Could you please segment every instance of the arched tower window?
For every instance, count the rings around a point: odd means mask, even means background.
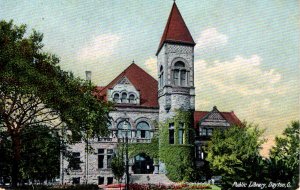
[[[123,138],[123,137],[125,138],[126,137],[126,133],[127,133],[127,137],[130,138],[131,138],[131,126],[129,122],[127,121],[122,121],[117,125],[118,133],[118,138]]]
[[[187,86],[188,82],[187,79],[188,79],[187,75],[188,73],[184,63],[181,61],[179,61],[174,64],[173,73],[173,82],[175,86]]]
[[[164,85],[164,77],[163,66],[160,67],[159,81],[160,87],[163,87]]]
[[[150,127],[148,123],[143,121],[139,123],[138,122],[137,129],[137,137],[140,138],[149,139],[151,138],[150,131]]]
[[[122,103],[126,103],[127,101],[127,93],[123,92],[122,94],[121,101]]]
[[[115,93],[113,97],[113,101],[116,102],[120,101],[119,100],[119,94],[117,93]]]

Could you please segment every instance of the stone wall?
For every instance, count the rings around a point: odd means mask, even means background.
[[[80,183],[85,183],[86,181],[89,183],[98,184],[98,180],[99,176],[104,177],[104,184],[107,184],[108,178],[113,176],[111,169],[107,167],[107,149],[116,149],[117,144],[118,140],[117,136],[113,136],[97,139],[93,139],[89,140],[89,145],[94,149],[87,155],[85,150],[86,144],[85,142],[82,142],[71,145],[70,146],[69,150],[73,152],[80,152],[80,160],[83,162],[79,165],[81,166],[81,170],[71,171],[73,170],[68,169],[68,161],[62,158],[61,165],[61,182],[68,184],[72,184],[73,178],[80,177]],[[136,126],[139,122],[144,121],[150,125],[152,132],[156,129],[155,124],[158,120],[158,109],[134,108],[124,108],[120,107],[115,111],[113,111],[109,114],[111,118],[112,130],[117,130],[118,123],[122,122],[127,118],[132,127],[133,133],[133,138],[128,141],[136,143],[139,142],[134,136],[136,133]],[[104,168],[100,169],[98,167],[98,149],[104,149]]]

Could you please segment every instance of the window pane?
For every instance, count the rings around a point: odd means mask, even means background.
[[[103,185],[104,183],[104,177],[99,176],[98,179],[98,185]]]
[[[185,67],[185,64],[181,61],[179,61],[175,63],[174,66],[177,67]]]
[[[150,127],[148,123],[146,122],[140,122],[139,124],[138,122],[137,129],[137,137],[140,138],[148,138],[147,135],[149,133],[150,129]]]
[[[169,129],[169,144],[174,144],[174,129]]]
[[[203,134],[202,132],[203,136],[205,136],[207,135],[207,129],[205,128],[203,128]]]
[[[113,149],[107,149],[107,154],[113,154]]]
[[[178,132],[178,142],[179,144],[183,144],[183,129],[179,129]]]
[[[107,177],[107,183],[108,185],[113,183],[113,177]]]
[[[72,183],[75,184],[80,184],[80,177],[76,177],[72,179]]]
[[[122,93],[121,103],[122,102],[123,103],[127,102],[127,94],[126,93]]]
[[[138,122],[137,129],[140,130],[150,130],[150,127],[148,123],[146,122],[140,122],[139,124]]]
[[[175,85],[179,85],[179,70],[174,70],[174,74],[173,77],[174,83]]]
[[[117,93],[116,93],[113,98],[114,103],[115,102],[118,102],[119,98],[119,94]]]
[[[112,155],[107,155],[107,168],[111,168],[111,165]]]
[[[212,129],[208,129],[207,131],[207,135],[210,136],[212,136]]]
[[[186,72],[187,71],[183,70],[181,72],[181,84],[182,86],[186,86]]]
[[[104,149],[98,149],[98,154],[104,154]]]
[[[129,122],[127,121],[121,121],[117,126],[118,130],[118,138],[126,137],[126,130],[127,132],[128,137],[132,138],[131,137],[131,126]],[[125,122],[125,125],[127,126],[124,126],[124,122]]]
[[[129,97],[129,103],[134,103],[135,101],[135,97],[132,93]]]
[[[170,123],[169,126],[169,144],[174,144],[174,123]]]
[[[98,155],[98,168],[103,168],[104,164],[103,163],[104,159],[104,155]]]
[[[78,152],[74,152],[73,151],[72,156],[69,163],[69,167],[73,170],[79,170],[81,169],[80,165],[81,161],[80,158],[80,153]]]

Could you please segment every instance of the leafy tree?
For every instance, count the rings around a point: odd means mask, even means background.
[[[61,147],[60,137],[58,131],[51,130],[46,126],[30,126],[23,129],[22,131],[21,138],[22,143],[21,154],[20,171],[22,179],[29,179],[32,181],[36,180],[41,181],[50,180],[55,178],[59,176],[60,162],[60,152],[66,147]]]
[[[299,160],[300,150],[299,127],[299,121],[293,121],[284,131],[282,136],[275,138],[275,146],[270,150],[269,167],[269,176],[272,182],[290,183],[292,189],[297,189],[299,182]]]
[[[222,130],[218,130],[214,132],[211,140],[208,144],[207,151],[206,149],[208,155],[206,160],[209,162],[214,175],[221,175],[224,183],[224,187],[228,189],[232,187],[233,182],[238,181],[243,182],[256,181],[258,182],[262,180],[261,176],[265,171],[263,158],[259,155],[259,151],[264,140],[261,139],[261,135],[263,134],[263,131],[257,128],[259,127],[245,124],[245,127],[234,126],[227,129],[223,131]]]
[[[13,186],[17,185],[19,174],[19,169],[21,157],[21,134],[24,129],[31,126],[47,126],[51,129],[60,128],[64,128],[64,131],[69,131],[68,140],[77,137],[89,138],[99,135],[107,135],[108,131],[106,124],[108,120],[108,113],[111,106],[102,100],[95,97],[95,87],[89,82],[76,78],[70,73],[64,71],[58,66],[59,60],[56,56],[42,51],[43,44],[42,43],[43,35],[35,31],[25,37],[26,25],[15,26],[12,22],[0,21],[0,103],[1,131],[6,131],[11,139],[12,143],[12,174],[11,172]]]
[[[116,180],[120,183],[123,176],[125,172],[125,168],[124,155],[124,148],[123,144],[119,145],[118,146],[118,151],[116,155],[112,158],[111,167],[113,173]]]

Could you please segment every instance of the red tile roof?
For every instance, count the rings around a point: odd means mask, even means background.
[[[157,96],[158,88],[158,83],[154,78],[141,68],[137,65],[133,63],[128,67],[113,80],[106,86],[104,87],[98,87],[99,93],[98,91],[98,96],[103,97],[105,101],[106,99],[107,101],[107,90],[114,87],[123,77],[126,77],[131,83],[140,93],[140,105],[138,106],[147,107],[151,107],[158,108],[158,94]]]
[[[233,111],[231,112],[220,112],[223,117],[231,124],[229,125],[241,125],[242,123],[238,118]],[[208,113],[211,113],[207,111],[195,111],[194,114],[194,127],[197,128],[198,126],[199,121],[205,117]]]
[[[185,23],[177,6],[175,2],[174,2],[166,25],[156,54],[157,55],[165,42],[182,43],[195,46],[195,43]]]

